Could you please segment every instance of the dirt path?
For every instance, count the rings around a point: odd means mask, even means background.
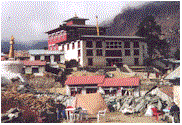
[[[158,122],[155,117],[150,117],[140,116],[142,117],[130,115],[125,115],[119,112],[114,112],[112,113],[107,113],[106,116],[107,120],[106,118],[106,122],[113,123],[117,123],[115,122],[120,123],[167,123],[160,120]],[[159,119],[163,117],[161,116],[160,116]]]
[[[106,113],[106,121],[102,118],[101,117],[100,123],[168,123],[166,122],[165,122],[161,120],[160,120],[162,117],[163,116],[159,116],[159,120],[160,121],[157,121],[155,117],[150,117],[140,116],[142,117],[130,115],[125,115],[119,112],[113,112],[111,113]],[[89,119],[90,120],[86,122],[86,121],[81,122],[84,123],[97,123],[97,121],[96,116],[95,118]]]

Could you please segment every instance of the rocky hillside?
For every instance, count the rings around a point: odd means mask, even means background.
[[[111,26],[108,28],[107,35],[131,35],[131,36],[135,35],[135,34],[138,29],[137,27],[144,18],[150,15],[154,16],[155,19],[158,24],[161,25],[161,29],[164,36],[170,44],[171,48],[170,47],[171,51],[173,51],[172,49],[180,48],[180,2],[178,1],[159,1],[155,2],[149,2],[139,7],[133,8],[129,7],[123,10],[122,11],[121,13],[116,16],[112,22],[107,21],[102,23],[101,26]]]

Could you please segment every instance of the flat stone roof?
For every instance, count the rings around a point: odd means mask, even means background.
[[[80,37],[87,38],[112,38],[125,39],[129,38],[134,39],[145,39],[145,37],[133,36],[109,36],[99,35],[101,36],[93,35],[83,35]]]
[[[32,55],[45,55],[43,54],[48,55],[59,55],[57,54],[63,55],[64,53],[65,52],[57,51],[43,50],[29,50],[28,53]]]

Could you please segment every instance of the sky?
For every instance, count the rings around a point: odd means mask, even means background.
[[[5,40],[9,40],[12,35],[14,36],[15,40],[23,41],[40,40],[47,40],[47,34],[45,34],[45,32],[58,27],[63,23],[63,21],[68,19],[72,17],[74,17],[75,13],[76,13],[78,17],[84,18],[88,18],[90,20],[86,21],[86,24],[91,25],[96,25],[96,23],[95,16],[98,15],[98,19],[99,23],[103,22],[103,21],[111,19],[122,11],[122,9],[127,7],[128,6],[134,7],[142,4],[147,1],[110,1],[106,0],[108,1],[5,1],[1,2],[1,39]]]

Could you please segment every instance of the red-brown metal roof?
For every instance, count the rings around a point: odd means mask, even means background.
[[[31,65],[37,66],[46,65],[46,61],[43,61],[38,60],[34,61],[22,61],[24,65],[29,66],[33,66]]]
[[[100,84],[104,82],[104,80],[105,76],[103,75],[100,75],[96,76],[85,76],[71,77],[67,77],[69,78],[65,81],[65,85],[79,85],[94,84]]]
[[[140,78],[137,77],[133,78],[105,78],[103,85],[102,83],[100,84],[98,84],[98,86],[105,87],[120,86],[139,86],[139,84]]]

